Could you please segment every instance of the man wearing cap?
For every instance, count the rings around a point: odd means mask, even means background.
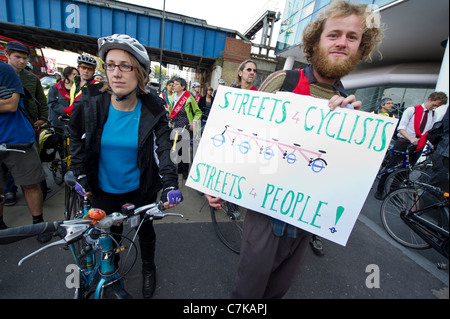
[[[33,224],[38,223],[43,221],[43,197],[39,184],[45,177],[45,173],[40,162],[36,147],[31,146],[26,148],[24,153],[18,152],[0,152],[0,229],[7,228],[3,220],[3,209],[4,203],[2,202],[3,188],[5,181],[6,169],[15,177],[18,184],[22,185],[27,204],[32,217]],[[16,71],[8,64],[0,63],[0,144],[4,143],[27,144],[34,141],[35,135],[33,128],[26,117],[23,111],[22,97],[24,96],[21,83]],[[42,243],[50,240],[52,236],[47,234],[40,234],[37,239]]]
[[[11,41],[6,44],[5,49],[6,56],[8,60],[8,64],[12,66],[17,73],[23,86],[24,95],[23,102],[28,120],[31,122],[32,126],[40,126],[48,121],[48,109],[47,100],[39,79],[35,74],[25,69],[29,60],[29,49],[23,44],[16,41]],[[12,206],[16,204],[17,200],[16,196],[17,188],[10,174],[8,177],[8,182],[5,188],[6,198],[5,206]]]
[[[45,123],[48,119],[48,109],[47,100],[39,79],[36,75],[29,71],[25,70],[29,57],[30,52],[24,44],[16,41],[11,41],[6,44],[6,55],[8,62],[15,70],[18,74],[23,86],[25,96],[24,101],[24,105],[29,114],[30,118],[35,126],[39,126]]]

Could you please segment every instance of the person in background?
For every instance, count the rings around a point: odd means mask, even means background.
[[[106,73],[107,82],[84,86],[79,106],[74,107],[69,126],[70,134],[71,169],[78,181],[92,198],[91,202],[92,206],[103,210],[108,214],[119,211],[124,203],[132,203],[138,207],[156,202],[158,192],[162,189],[160,198],[166,209],[174,206],[168,202],[167,196],[170,191],[178,188],[178,178],[175,164],[171,161],[170,154],[171,146],[170,135],[164,103],[156,94],[145,90],[150,68],[150,60],[144,46],[128,35],[116,34],[98,39],[99,57],[105,62],[103,66]],[[144,298],[149,298],[153,295],[156,285],[155,247],[156,237],[152,221],[145,221],[138,230],[143,280],[142,290]],[[114,233],[122,233],[122,226],[113,226],[110,230]]]
[[[240,88],[245,89],[257,91],[258,90],[253,84],[256,76],[257,70],[257,66],[255,61],[249,59],[242,62],[238,68],[236,73],[236,77],[232,85],[232,87]]]
[[[45,173],[42,167],[36,147],[32,146],[25,149],[25,153],[17,152],[0,152],[0,229],[8,228],[3,220],[3,211],[4,201],[2,200],[4,192],[3,189],[6,182],[6,173],[5,168],[9,172],[18,184],[22,186],[27,204],[32,217],[33,224],[43,222],[43,195],[39,183],[45,179]],[[24,95],[24,90],[16,71],[9,65],[4,63],[0,63],[0,144],[4,143],[25,144],[31,143],[35,141],[35,133],[33,127],[27,118],[25,114],[22,98]],[[41,243],[47,242],[52,238],[52,234],[40,234],[36,239]]]
[[[95,72],[94,75],[94,80],[96,80],[98,82],[102,82],[104,81],[104,77],[103,73],[99,72]]]
[[[215,98],[212,96],[213,92],[213,88],[212,87],[208,87],[205,95],[200,98],[198,105],[202,112],[202,127],[205,125]]]
[[[79,74],[76,68],[68,66],[63,71],[63,79],[57,82],[50,87],[47,98],[47,102],[49,107],[49,120],[52,126],[63,128],[65,124],[58,118],[67,115],[63,110],[69,107],[70,101],[70,91],[74,82],[74,78]]]
[[[372,113],[395,118],[395,114],[391,113],[393,107],[393,103],[392,99],[388,98],[383,98],[380,103],[380,105],[379,109],[374,110]]]
[[[173,86],[174,93],[171,98],[171,102],[169,106],[169,119],[172,123],[172,127],[176,129],[188,129],[191,141],[192,139],[194,130],[196,129],[195,124],[197,120],[199,124],[202,116],[202,112],[194,98],[186,89],[187,82],[182,78],[175,78]],[[183,174],[183,179],[187,179],[189,171],[189,162],[185,163],[184,161],[179,163],[178,168],[178,172]],[[178,138],[182,138],[182,134]],[[181,148],[180,151],[184,151]]]
[[[56,71],[57,72],[54,72],[55,77],[57,82],[62,80],[63,78],[60,72]]]
[[[221,79],[218,80],[218,84],[219,86],[224,85],[224,86],[226,85],[226,81],[225,80],[221,78]],[[213,94],[213,96],[214,98],[217,92],[217,89],[216,89]]]
[[[397,139],[394,144],[393,149],[402,152],[410,151],[409,160],[410,163],[413,167],[421,155],[421,151],[426,144],[427,140],[426,136],[429,129],[431,129],[437,119],[433,111],[438,107],[447,103],[447,95],[442,92],[432,92],[429,96],[426,102],[420,105],[408,108],[404,111],[401,119],[397,127]],[[388,169],[393,167],[405,159],[405,155],[398,153],[392,153],[388,160],[385,168]],[[376,199],[381,200],[384,198],[384,189],[386,180],[389,174],[383,174],[378,183],[377,190],[374,196]]]
[[[33,127],[38,127],[47,122],[49,112],[46,97],[40,81],[38,77],[30,71],[25,69],[29,61],[29,57],[30,53],[28,48],[22,43],[15,41],[11,41],[6,44],[5,49],[6,56],[8,60],[8,64],[12,66],[19,76],[21,82],[23,87],[24,93],[23,101],[24,109],[22,109],[26,114],[27,119],[28,119]],[[4,189],[6,196],[5,206],[12,206],[16,204],[17,200],[17,187],[12,176],[8,172],[8,182]]]
[[[161,92],[160,96],[165,102],[165,107],[167,111],[171,102],[171,97],[173,94],[173,80],[168,80],[165,87],[163,90],[163,92]]]
[[[82,54],[78,56],[77,61],[78,66],[77,69],[80,75],[74,77],[74,83],[70,91],[70,102],[68,107],[63,111],[70,116],[73,110],[75,103],[81,98],[82,94],[82,88],[89,85],[98,83],[98,81],[94,79],[94,74],[97,64],[97,63],[94,57],[87,55]]]
[[[193,90],[191,94],[194,98],[197,104],[198,104],[202,95],[200,92],[201,85],[200,84],[198,81],[195,81],[192,85]]]

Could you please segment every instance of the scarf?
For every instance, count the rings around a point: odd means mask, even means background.
[[[169,117],[171,119],[173,119],[179,112],[184,106],[190,96],[190,93],[187,91],[185,91],[179,99],[173,109]]]

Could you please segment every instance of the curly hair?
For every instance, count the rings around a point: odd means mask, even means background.
[[[310,63],[314,54],[314,48],[320,40],[323,29],[327,19],[345,17],[355,14],[354,15],[360,16],[364,24],[364,30],[359,50],[362,61],[371,61],[371,56],[377,45],[381,44],[384,35],[381,26],[378,12],[372,12],[369,6],[352,4],[344,1],[335,1],[330,4],[322,15],[318,19],[313,21],[307,25],[303,32],[303,40],[302,45],[306,60]]]

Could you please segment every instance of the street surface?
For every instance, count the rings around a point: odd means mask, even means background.
[[[309,249],[291,287],[284,299],[449,299],[449,270],[438,270],[434,263],[445,259],[432,250],[420,251],[409,249],[395,243],[382,228],[378,213],[381,202],[373,198],[373,188],[345,247],[324,240],[324,256],[318,257]],[[210,221],[209,207],[198,193],[180,183],[184,198],[183,203],[171,211],[183,213],[184,218],[171,217],[154,223],[157,236],[156,254],[157,285],[153,299],[228,299],[233,286],[239,256],[228,249],[218,239]],[[61,246],[51,248],[28,260],[20,267],[16,265],[22,257],[42,247],[33,237],[7,246],[0,246],[0,299],[19,298],[52,298],[69,299],[73,297],[73,290],[66,288],[67,266],[73,262],[69,252]],[[47,177],[51,189],[50,198],[44,203],[44,217],[46,221],[63,219],[64,190],[54,185]],[[18,204],[12,207],[5,207],[4,220],[9,227],[31,224],[31,217],[21,195]],[[137,263],[127,276],[125,282],[126,288],[134,298],[141,298],[141,267],[139,256]]]

